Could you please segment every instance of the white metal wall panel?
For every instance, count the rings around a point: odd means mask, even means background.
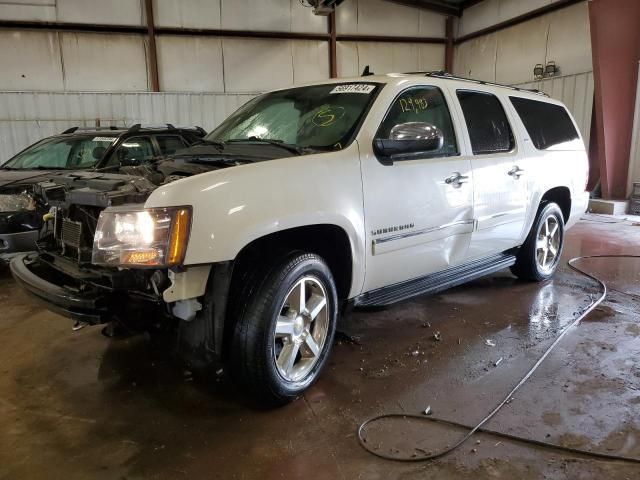
[[[470,40],[456,46],[455,51],[454,71],[457,75],[509,84],[525,82],[533,78],[533,69],[536,64],[545,64],[549,61],[555,61],[563,76],[576,74],[592,70],[591,57],[591,46],[588,15],[588,7],[586,2],[577,4],[497,32]]]
[[[463,14],[458,21],[458,28],[457,37],[461,37],[466,35],[483,29],[499,23],[499,0],[485,0],[464,10]]]
[[[56,21],[56,15],[55,0],[11,0],[7,1],[0,1],[0,18],[6,20],[29,21],[44,21],[51,22]]]
[[[194,37],[157,36],[158,66],[161,91],[186,91],[201,92],[224,91],[224,73],[221,67],[223,61],[222,56],[222,39],[213,37]]]
[[[358,56],[358,42],[341,42],[343,41],[337,43],[336,47],[337,59],[337,73],[338,77],[347,77],[358,76],[363,70],[359,70],[360,66]]]
[[[461,76],[495,82],[496,74],[496,65],[497,43],[498,33],[485,35],[463,43],[455,47],[454,52],[454,74]]]
[[[329,50],[328,42],[320,41],[292,41],[293,67],[293,75],[294,73],[293,84],[298,84],[328,79],[330,77],[329,66]]]
[[[65,90],[70,91],[92,90],[97,91],[143,91],[148,90],[148,76],[144,38],[136,35],[119,35],[66,32],[61,33],[62,57],[64,65],[64,78]]]
[[[534,65],[545,61],[548,20],[542,16],[528,22],[497,32],[497,48],[495,77],[497,82],[509,84],[524,82],[532,78]]]
[[[631,147],[630,152],[627,195],[631,195],[634,182],[640,182],[640,63],[639,65],[638,78],[635,103],[634,118]]]
[[[419,55],[418,62],[418,71],[423,71],[444,70],[445,66],[444,60],[445,54],[445,46],[437,44],[418,44],[418,51]]]
[[[291,42],[286,40],[223,39],[224,67],[226,91],[239,92],[254,91],[258,88],[263,91],[289,86],[293,83],[293,63]]]
[[[446,17],[429,11],[421,10],[419,12],[419,29],[418,36],[443,38],[446,37]]]
[[[328,22],[327,17],[312,15],[310,11],[310,8],[302,6],[298,0],[290,0],[291,4],[291,31],[301,33],[312,33],[325,34],[328,30]]]
[[[502,22],[519,16],[536,9],[544,7],[552,3],[557,0],[499,0],[498,15],[498,22]]]
[[[305,7],[297,0],[221,0],[221,25],[222,29],[291,32],[314,33],[327,33],[327,18],[313,15],[310,8]]]
[[[532,11],[546,6],[560,0],[485,0],[477,4],[464,10],[464,12],[458,23],[458,29],[457,36],[464,36],[469,34],[511,19]]]
[[[339,34],[352,34],[371,35],[443,37],[445,36],[445,16],[408,7],[382,0],[347,0],[336,10],[336,26]]]
[[[547,94],[552,98],[562,101],[567,107],[574,117],[583,137],[586,146],[588,147],[590,138],[591,123],[594,95],[594,86],[593,71],[579,74],[546,79],[539,81],[517,84],[518,87],[536,89],[542,91]]]
[[[427,70],[442,70],[444,66],[444,45],[434,44],[369,42],[338,42],[337,46],[338,68],[338,77],[359,76],[367,65],[375,74],[397,73]]]
[[[139,0],[56,0],[57,10],[57,20],[61,22],[96,24],[123,25],[143,25],[143,12],[142,8],[143,2]]]
[[[218,29],[221,27],[220,9],[220,0],[154,0],[154,19],[157,26],[166,27]]]
[[[49,92],[0,92],[0,164],[23,148],[46,136],[59,133],[65,129],[75,125],[93,126],[97,118],[104,125],[160,124],[169,122],[175,125],[199,125],[208,130],[215,128],[229,115],[247,101],[253,98],[256,94],[191,93],[73,93]]]
[[[221,17],[221,24],[223,29],[246,30],[289,31],[290,27],[290,13],[291,7],[290,0],[262,0],[258,2],[251,0],[222,0]]]
[[[37,90],[64,90],[62,66],[60,62],[60,47],[57,33],[49,32],[0,30],[0,90],[16,90],[20,89]]]
[[[547,48],[546,61],[555,61],[560,68],[563,76],[592,70],[592,60],[590,26],[587,2],[576,4],[549,14],[550,21]]]

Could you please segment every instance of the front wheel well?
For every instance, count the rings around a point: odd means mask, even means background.
[[[554,187],[546,192],[542,197],[540,203],[540,207],[542,208],[544,204],[552,202],[558,205],[563,215],[565,225],[569,220],[571,209],[571,195],[570,190],[566,187]]]
[[[256,268],[260,264],[264,264],[265,259],[273,259],[293,251],[298,250],[319,255],[327,262],[336,283],[336,288],[340,299],[346,299],[351,288],[353,259],[350,241],[347,233],[339,226],[328,224],[319,224],[288,229],[273,233],[252,241],[239,252],[234,261],[234,269],[232,281],[232,291],[236,282],[242,283],[248,272]]]
[[[273,233],[255,240],[244,247],[234,259],[224,323],[223,344],[228,345],[237,320],[241,316],[248,297],[252,293],[251,288],[256,286],[256,276],[261,277],[268,273],[269,263],[273,263],[294,251],[301,251],[317,254],[325,260],[334,279],[339,300],[347,300],[351,287],[353,262],[351,244],[347,233],[340,227],[328,224],[320,224],[289,229]],[[222,346],[222,354],[225,359],[229,352],[227,348]]]

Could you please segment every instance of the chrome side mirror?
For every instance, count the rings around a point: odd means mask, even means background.
[[[374,151],[379,155],[391,161],[413,158],[418,154],[434,152],[441,149],[444,144],[444,136],[441,131],[437,126],[423,122],[408,122],[394,126],[391,130],[388,139],[378,138],[374,140]]]

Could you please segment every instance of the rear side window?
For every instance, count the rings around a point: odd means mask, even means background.
[[[535,147],[540,150],[544,150],[556,145],[576,140],[579,136],[571,119],[565,108],[561,106],[539,101],[517,97],[510,97],[510,100],[521,119]]]
[[[181,137],[177,136],[156,136],[161,153],[166,155],[173,154],[178,150],[185,148],[185,144]]]
[[[483,92],[463,90],[458,90],[457,95],[461,105],[469,133],[473,152],[475,155],[497,153],[511,151],[515,145],[513,134],[503,108],[497,97],[491,94]]]
[[[117,158],[120,163],[124,165],[136,165],[155,156],[154,150],[151,141],[148,137],[135,137],[126,139],[118,148],[117,153]]]

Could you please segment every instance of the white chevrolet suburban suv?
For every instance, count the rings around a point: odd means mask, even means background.
[[[539,281],[552,277],[562,253],[564,233],[586,209],[588,164],[583,141],[570,114],[562,104],[539,93],[450,76],[439,71],[341,79],[266,93],[247,103],[205,138],[204,142],[152,166],[166,178],[159,188],[139,178],[107,174],[52,180],[41,185],[42,201],[51,207],[39,245],[41,252],[16,258],[10,266],[16,280],[55,311],[87,324],[116,323],[129,329],[172,331],[178,354],[195,368],[222,362],[234,378],[252,394],[273,403],[284,403],[302,394],[318,376],[329,356],[339,314],[348,307],[389,305],[416,295],[436,292],[508,267],[520,279]]]

